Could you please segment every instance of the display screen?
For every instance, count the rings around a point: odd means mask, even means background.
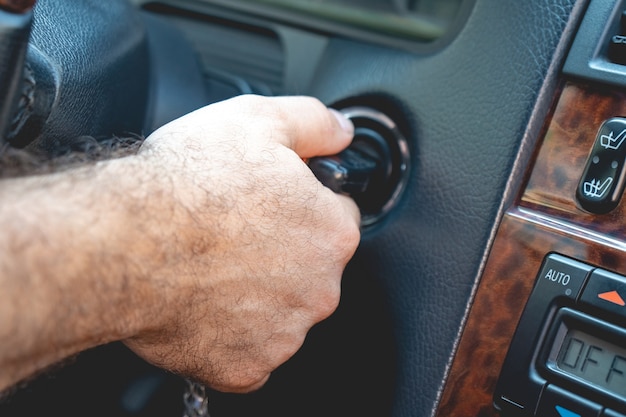
[[[607,341],[576,329],[569,329],[558,351],[556,363],[558,369],[565,373],[582,379],[590,384],[622,397],[626,397],[626,348]]]

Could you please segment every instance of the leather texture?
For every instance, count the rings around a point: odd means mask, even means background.
[[[86,135],[98,138],[141,133],[147,107],[149,74],[148,48],[143,24],[134,7],[124,0],[84,0],[73,2],[58,0],[39,0],[34,10],[34,20],[31,37],[31,47],[49,63],[48,69],[56,81],[54,100],[49,116],[35,146],[52,153],[62,153],[72,148],[75,138]]]
[[[347,280],[354,281],[370,276],[381,285],[393,328],[396,372],[392,415],[396,417],[428,417],[436,405],[437,396],[485,252],[512,165],[559,42],[568,42],[562,35],[575,0],[477,0],[466,24],[452,42],[438,51],[429,54],[415,55],[342,40],[332,41],[319,68],[312,93],[329,103],[373,93],[395,98],[405,116],[414,159],[410,184],[402,204],[382,228],[364,237]]]
[[[33,141],[29,146],[53,155],[63,153],[82,146],[85,137],[107,140],[114,136],[147,135],[164,123],[206,104],[208,100],[204,91],[204,80],[198,63],[190,44],[176,28],[161,21],[158,17],[142,14],[128,0],[82,0],[78,2],[67,2],[63,0],[39,0],[34,11],[34,21],[27,63],[34,74],[36,100],[35,109],[14,143],[21,146]]]

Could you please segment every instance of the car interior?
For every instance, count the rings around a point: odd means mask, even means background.
[[[336,312],[311,330],[300,352],[275,371],[264,388],[249,394],[208,393],[211,417],[249,416],[538,417],[626,417],[626,203],[622,201],[626,175],[626,0],[50,0],[0,1],[0,125],[7,146],[55,156],[82,149],[86,137],[104,142],[112,137],[145,137],[162,125],[194,109],[241,94],[313,96],[348,116],[356,126],[354,143],[342,154],[311,160],[310,167],[324,185],[355,198],[363,215],[361,244],[344,272],[341,302]],[[182,416],[185,381],[138,358],[121,344],[113,343],[76,355],[0,401],[0,416]]]

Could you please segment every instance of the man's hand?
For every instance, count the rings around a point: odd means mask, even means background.
[[[140,356],[155,364],[224,391],[243,392],[262,387],[272,371],[298,350],[310,328],[333,312],[339,302],[341,274],[359,242],[359,212],[354,202],[321,186],[301,159],[340,152],[350,143],[353,132],[351,123],[312,98],[296,97],[270,98],[243,96],[200,109],[159,129],[146,140],[138,155],[99,163],[95,166],[52,175],[0,181],[0,219],[4,231],[0,243],[5,256],[0,262],[0,339],[7,342],[0,346],[0,390],[64,357],[95,345],[121,339]]]
[[[359,242],[359,214],[354,202],[323,187],[309,171],[302,158],[339,152],[351,141],[353,127],[344,120],[344,126],[320,103],[310,98],[279,98],[242,97],[199,110],[163,127],[147,139],[140,154],[157,174],[161,170],[174,198],[170,216],[162,219],[169,228],[172,261],[151,278],[160,280],[165,292],[172,292],[163,308],[162,323],[159,329],[141,333],[125,342],[137,353],[157,365],[197,378],[215,388],[230,391],[246,391],[261,387],[272,371],[297,351],[310,327],[332,313],[339,302],[341,274]]]

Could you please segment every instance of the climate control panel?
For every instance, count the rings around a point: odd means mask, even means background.
[[[552,252],[546,257],[536,278],[536,282],[519,323],[502,368],[494,396],[494,404],[503,416],[574,417],[609,417],[626,416],[626,277]]]

